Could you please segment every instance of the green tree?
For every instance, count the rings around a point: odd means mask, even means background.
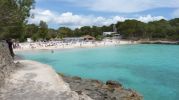
[[[169,21],[170,25],[175,26],[179,26],[179,18],[174,18],[176,19],[173,19]]]
[[[154,21],[149,23],[149,25],[152,25],[153,29],[154,29],[152,33],[152,38],[155,39],[159,39],[163,38],[164,39],[168,37],[170,37],[168,36],[172,34],[170,34],[171,30],[171,26],[168,21],[164,20],[160,20],[158,21]]]
[[[46,40],[48,35],[48,26],[46,22],[42,21],[40,21],[39,28],[39,33],[38,31],[39,37],[39,38],[43,38],[41,39]]]
[[[74,36],[78,37],[81,36],[81,30],[79,28],[75,28],[77,29],[73,30]]]
[[[58,34],[59,34],[61,38],[67,37],[71,37],[74,36],[73,32],[70,28],[64,27],[60,27],[58,30]]]
[[[143,35],[145,32],[145,23],[135,20],[127,20],[124,22],[118,22],[116,26],[117,26],[117,30],[120,31],[121,35],[125,38],[131,38],[129,39],[135,38],[139,38],[143,37]]]
[[[34,2],[35,4],[34,0],[0,0],[0,33],[1,38],[11,38],[20,39],[22,34],[20,34],[24,32],[24,25],[25,25],[27,21],[27,17],[30,17],[30,11],[33,7],[34,9]]]
[[[81,32],[80,30],[81,33],[81,36],[86,35],[91,35],[92,31],[90,26],[84,26],[80,28]]]
[[[103,32],[102,31],[101,27],[93,26],[91,29],[92,31],[91,35],[97,38],[98,38],[102,39],[99,37],[101,37]]]
[[[55,38],[59,37],[58,36],[58,31],[54,29],[49,29],[48,32],[48,39]]]
[[[25,26],[25,30],[26,38],[31,38],[33,35],[38,34],[39,27],[37,25],[33,24],[30,24]]]

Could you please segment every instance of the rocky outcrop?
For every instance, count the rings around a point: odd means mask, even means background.
[[[62,75],[64,80],[68,83],[70,84],[70,88],[74,91],[75,91],[79,94],[85,93],[86,94],[90,97],[95,100],[143,100],[143,97],[141,96],[136,92],[130,89],[127,89],[123,88],[121,84],[115,81],[108,81],[105,83],[102,82],[97,80],[83,79],[82,79],[79,77],[70,77]]]
[[[2,42],[0,42],[0,92],[0,100],[92,100],[91,98],[84,94],[80,94],[80,95],[76,92],[71,90],[68,84],[69,83],[64,82],[63,80],[50,66],[33,61],[24,60],[14,61],[13,60],[11,56],[6,43]]]
[[[106,82],[106,85],[109,87],[113,88],[117,88],[122,87],[122,84],[118,83],[120,82],[110,80]]]
[[[163,41],[157,40],[155,41],[138,41],[138,43],[143,44],[159,44],[172,45],[179,45],[179,41]]]
[[[0,100],[92,100],[91,98],[84,94],[78,94],[74,91],[71,90],[69,86],[50,66],[33,61],[24,60],[20,60],[17,62],[20,62],[16,65],[16,69],[12,74],[11,72],[11,76],[5,80],[5,84],[0,90]]]
[[[14,69],[15,65],[13,62],[13,60],[10,54],[10,52],[6,43],[4,42],[0,42],[0,86],[1,88],[4,84],[4,79],[7,78]]]

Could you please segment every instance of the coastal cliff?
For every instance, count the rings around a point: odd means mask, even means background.
[[[8,45],[4,42],[0,42],[0,89],[4,84],[4,82],[5,78],[9,77],[10,73],[14,70],[15,66],[15,63],[14,65],[13,60],[10,54],[10,52],[8,48]]]
[[[58,75],[50,66],[33,61],[24,60],[14,61],[13,60],[7,47],[6,43],[0,43],[0,86],[1,84],[0,91],[0,100],[92,100],[91,98],[84,94],[79,95],[77,92],[72,91],[67,83],[63,81],[62,77],[58,76]]]
[[[53,67],[38,62],[26,60],[22,60],[14,61],[13,60],[8,49],[6,44],[4,43],[0,43],[0,86],[1,84],[0,91],[0,100],[142,100],[142,97],[135,92],[129,89],[124,89],[120,83],[117,83],[113,81],[109,81],[105,84],[97,80],[90,80],[78,78],[74,78],[61,75],[59,75],[51,68]]]

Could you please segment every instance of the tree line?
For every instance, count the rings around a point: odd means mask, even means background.
[[[0,0],[0,39],[5,39],[10,38],[19,39],[23,38],[21,33],[23,33],[25,28],[24,28],[27,23],[27,18],[31,16],[30,11],[30,10],[34,8],[35,1],[33,0]]]
[[[49,40],[53,38],[61,38],[61,39],[65,37],[77,37],[85,35],[89,35],[94,36],[97,40],[101,40],[103,37],[102,33],[105,32],[113,31],[113,24],[112,24],[108,26],[84,26],[80,28],[73,29],[73,30],[67,27],[60,27],[57,29],[53,29],[48,27],[47,23],[43,21],[40,21],[39,25],[33,24],[27,24],[27,19],[30,17],[34,17],[30,14],[30,10],[34,8],[35,1],[33,0],[0,0],[0,39],[4,39],[11,38],[21,41],[26,41],[26,38],[32,38],[33,40],[37,40],[41,39],[45,40]],[[157,39],[170,40],[175,40],[173,41],[179,40],[179,18],[174,18],[176,19],[166,20],[162,19],[162,20],[145,23],[140,21],[134,20],[127,20],[123,22],[117,22],[116,24],[117,32],[125,39],[131,39],[135,40],[144,39],[153,40]]]
[[[137,40],[142,39],[155,40],[159,39],[166,40],[172,40],[174,41],[179,40],[179,18],[176,18],[168,21],[163,19],[158,21],[148,22],[150,23],[145,23],[140,21],[134,20],[127,20],[123,22],[117,22],[116,25],[117,31],[124,39]],[[70,37],[79,37],[85,35],[89,35],[93,36],[97,39],[99,40],[103,38],[103,32],[112,32],[113,30],[113,24],[112,24],[108,26],[100,26],[102,27],[96,26],[84,26],[80,28],[77,28],[73,30],[67,27],[59,27],[58,29],[54,29],[48,28],[47,24],[45,22],[41,21],[39,25],[32,24],[28,25],[25,33],[26,35],[26,39],[27,37],[31,37],[35,40],[40,38],[43,39],[59,38]]]

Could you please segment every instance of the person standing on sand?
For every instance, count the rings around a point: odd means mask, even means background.
[[[13,44],[13,43],[11,39],[7,39],[6,42],[8,45],[9,50],[12,57],[14,58],[15,55],[13,51],[13,46],[12,48]]]

